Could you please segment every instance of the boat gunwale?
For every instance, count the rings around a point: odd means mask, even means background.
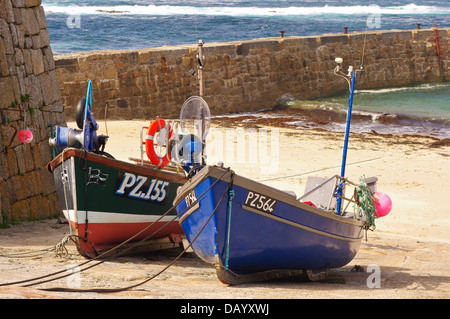
[[[148,175],[152,175],[158,178],[167,178],[167,175],[170,175],[170,179],[175,182],[183,183],[187,181],[186,176],[182,173],[173,172],[166,170],[159,170],[151,167],[130,163],[120,160],[113,158],[100,155],[80,149],[74,148],[66,148],[65,150],[47,164],[47,169],[53,174],[54,169],[58,166],[64,161],[71,157],[76,157],[101,164],[120,169],[128,170],[137,173]]]
[[[250,189],[244,184],[251,183],[256,183],[256,187],[252,187],[251,190],[260,193],[266,194],[270,193],[271,197],[298,208],[300,208],[314,214],[337,221],[357,226],[363,227],[363,222],[360,220],[337,215],[303,203],[297,200],[296,196],[294,196],[285,192],[257,181],[252,180],[239,175],[233,174],[233,184],[246,189]],[[179,188],[178,193],[174,200],[174,206],[178,205],[183,200],[187,193],[193,189],[203,181],[207,177],[215,178],[227,182],[231,182],[231,170],[228,168],[223,168],[215,166],[206,166],[192,178]],[[226,173],[220,172],[219,170],[230,170]]]

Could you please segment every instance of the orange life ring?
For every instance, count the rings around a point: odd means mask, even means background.
[[[173,131],[170,124],[168,124],[164,119],[159,119],[152,122],[150,126],[146,137],[145,142],[146,153],[151,162],[159,168],[167,166],[170,162],[171,155],[167,152],[165,156],[157,156],[154,146],[154,138],[156,133],[167,126],[169,131],[169,139],[173,137]]]

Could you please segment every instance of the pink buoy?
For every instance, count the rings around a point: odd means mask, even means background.
[[[375,202],[376,213],[377,217],[383,217],[387,215],[391,211],[392,207],[392,202],[390,198],[387,194],[380,192],[374,192],[373,195]]]
[[[20,142],[23,143],[27,144],[31,142],[33,139],[33,133],[28,129],[24,129],[20,131],[19,132],[18,137]]]

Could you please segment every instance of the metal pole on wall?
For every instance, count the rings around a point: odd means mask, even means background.
[[[203,99],[204,91],[203,71],[203,52],[202,54],[203,41],[201,40],[199,40],[198,47],[199,45],[198,52],[198,57],[197,55],[198,63],[198,68],[199,86],[199,94]]]

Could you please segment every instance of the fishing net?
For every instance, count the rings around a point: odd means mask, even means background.
[[[360,182],[358,186],[356,186],[355,191],[358,197],[358,212],[360,217],[365,217],[365,230],[375,230],[376,226],[375,225],[376,212],[375,201],[371,190],[365,181],[365,176],[360,178]]]

